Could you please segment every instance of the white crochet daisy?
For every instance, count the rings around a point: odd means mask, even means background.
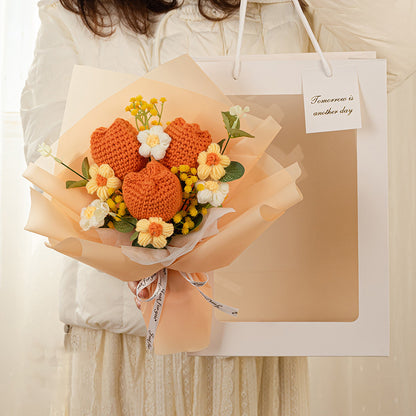
[[[243,109],[240,105],[236,105],[232,107],[231,107],[229,111],[232,116],[236,116],[239,118],[245,117],[246,115],[250,110],[251,109],[247,106],[246,105]]]
[[[199,185],[203,185],[204,189],[198,191],[197,195],[198,203],[203,204],[209,203],[212,207],[217,207],[221,206],[223,202],[229,191],[229,187],[228,183],[221,182],[215,181],[201,181],[197,183],[197,190]]]
[[[166,151],[169,146],[171,139],[169,135],[165,132],[161,126],[157,125],[158,126],[154,126],[147,130],[140,131],[137,137],[141,144],[139,152],[143,157],[148,157],[152,156],[156,160],[161,160],[165,155]]]
[[[91,228],[98,228],[104,225],[105,217],[109,214],[110,210],[107,203],[98,199],[92,202],[88,207],[82,209],[81,214],[80,224],[81,228],[85,231],[89,230]]]

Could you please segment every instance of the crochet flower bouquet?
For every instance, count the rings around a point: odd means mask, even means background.
[[[148,329],[147,347],[159,353],[201,350],[209,344],[213,307],[232,315],[237,315],[237,309],[214,300],[208,277],[215,269],[227,266],[270,226],[287,209],[302,199],[295,182],[300,173],[297,164],[285,169],[265,152],[281,127],[271,118],[261,120],[248,114],[250,109],[232,105],[220,92],[189,57],[183,57],[157,68],[152,77],[141,78],[104,101],[87,114],[62,136],[54,146],[42,145],[38,148],[42,156],[55,159],[53,170],[43,169],[41,160],[29,166],[24,176],[44,192],[32,191],[32,206],[26,229],[48,237],[49,247],[125,281],[139,280],[137,292]],[[167,77],[170,83],[162,83]]]

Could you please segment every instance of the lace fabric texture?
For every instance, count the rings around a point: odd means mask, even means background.
[[[51,410],[51,415],[92,416],[195,416],[309,416],[309,400],[307,359],[303,357],[194,357],[183,353],[171,355],[157,356],[146,352],[144,338],[126,334],[117,334],[106,331],[94,330],[74,326],[65,337],[65,360],[61,369],[59,393]]]

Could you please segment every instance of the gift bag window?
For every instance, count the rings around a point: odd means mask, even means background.
[[[244,107],[248,105],[252,114],[265,119],[269,113],[283,127],[267,152],[283,165],[288,166],[295,162],[300,163],[302,174],[297,183],[303,194],[303,201],[286,212],[261,238],[255,242],[230,266],[215,273],[215,294],[218,299],[223,299],[239,308],[238,318],[229,317],[222,313],[216,313],[216,318],[221,321],[254,322],[258,321],[271,322],[321,321],[352,322],[359,317],[358,293],[358,237],[356,131],[352,130],[309,134],[305,132],[302,95],[253,96],[230,96],[233,102]]]

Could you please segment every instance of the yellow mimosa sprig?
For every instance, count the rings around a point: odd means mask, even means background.
[[[158,100],[155,98],[151,98],[149,102],[145,101],[141,95],[130,98],[130,104],[124,108],[125,110],[135,117],[136,128],[140,131],[149,129],[151,125],[161,125],[161,120],[163,112],[164,102],[165,104],[167,98],[163,97]]]

